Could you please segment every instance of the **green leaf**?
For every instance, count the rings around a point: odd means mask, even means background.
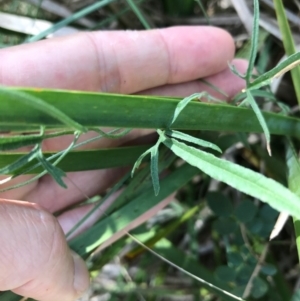
[[[258,77],[250,83],[247,87],[248,90],[255,90],[267,85],[269,85],[274,78],[277,78],[292,69],[300,63],[300,52],[292,54],[289,57],[272,69],[270,71],[266,72]]]
[[[210,100],[215,99],[215,98],[211,96],[206,92],[201,92],[203,93],[196,93],[189,96],[185,98],[178,103],[174,112],[174,114],[170,124],[169,127],[171,127],[178,117],[179,115],[182,111],[192,100],[196,99],[201,100],[201,98],[205,97]],[[217,98],[216,100],[218,100]]]
[[[10,88],[1,86],[0,89],[0,93],[3,95],[8,95],[12,101],[16,101],[26,105],[32,108],[34,108],[58,120],[69,127],[77,130],[81,132],[86,132],[87,129],[69,117],[58,109],[39,98],[35,96],[29,94],[20,90]]]
[[[174,172],[161,181],[162,187],[158,196],[153,196],[153,190],[150,188],[146,191],[140,194],[129,203],[119,209],[99,222],[82,234],[70,241],[70,247],[80,255],[83,256],[89,253],[117,232],[123,229],[142,214],[160,202],[172,193],[180,188],[198,173],[197,169],[188,165],[183,165]]]
[[[251,80],[255,61],[257,52],[259,33],[259,2],[258,0],[254,0],[254,11],[253,28],[251,36],[251,47],[249,61],[247,70],[246,75],[246,82],[247,86],[248,86]]]
[[[35,144],[40,143],[45,139],[47,139],[61,136],[71,134],[73,134],[73,131],[62,131],[64,132],[59,132],[50,134],[42,135],[24,135],[4,136],[0,136],[0,151],[3,151],[12,150],[26,146],[34,145]]]
[[[165,133],[168,136],[182,140],[188,142],[198,145],[202,147],[209,148],[213,149],[221,153],[222,153],[222,150],[216,145],[210,142],[206,141],[202,139],[196,138],[187,134],[178,131],[172,130],[166,130]]]
[[[247,100],[250,104],[253,110],[256,115],[259,122],[262,128],[266,138],[267,149],[270,156],[271,156],[270,139],[270,134],[269,129],[267,125],[263,115],[255,100],[252,95],[250,91],[247,90]]]
[[[233,207],[230,199],[226,196],[219,192],[209,192],[206,197],[207,199],[207,203],[211,210],[218,216],[227,217],[231,215],[233,211]]]
[[[267,284],[264,280],[259,277],[255,277],[253,280],[253,284],[251,292],[251,296],[256,299],[258,299],[264,296],[267,292],[269,288]]]
[[[240,222],[245,223],[249,222],[250,221],[254,218],[257,212],[257,207],[252,201],[248,199],[245,199],[240,202],[235,210],[234,214],[235,216]]]
[[[37,158],[41,164],[42,166],[52,177],[61,187],[66,188],[67,188],[67,186],[62,179],[62,178],[66,176],[65,172],[59,168],[56,167],[45,159],[44,157],[41,149],[39,149],[37,153]]]
[[[59,29],[60,29],[73,22],[105,6],[117,0],[102,0],[85,7],[81,10],[77,12],[72,14],[68,17],[50,27],[36,35],[27,40],[29,41],[27,42],[32,42],[37,41],[44,38],[50,34],[51,34]]]
[[[223,236],[228,235],[229,235],[235,232],[238,226],[236,222],[231,218],[220,218],[215,221],[214,220],[213,226],[214,230],[219,234]]]
[[[170,138],[167,138],[162,142],[173,151],[176,155],[180,157],[188,163],[199,168],[201,170],[213,178],[229,185],[251,196],[259,199],[267,203],[277,210],[285,212],[300,218],[300,198],[285,187],[272,179],[267,178],[263,175],[228,161],[220,159],[211,154],[202,151]]]
[[[293,192],[297,195],[300,196],[300,189],[299,185],[300,175],[300,165],[299,160],[293,145],[291,141],[286,142],[286,159],[288,171],[288,186],[292,192]],[[294,215],[292,213],[294,225],[296,237],[296,243],[298,254],[299,260],[300,258],[300,219]]]
[[[153,148],[151,148],[151,174],[154,191],[156,197],[159,193],[160,187],[159,180],[158,161],[159,152],[158,150],[160,142],[158,144],[157,142]]]
[[[268,276],[273,276],[277,273],[277,269],[274,265],[270,264],[263,264],[261,268],[261,273],[262,273]]]
[[[288,20],[287,21],[286,11],[282,0],[274,0],[274,6],[279,27],[281,32],[284,48],[287,55],[292,55],[296,53],[296,49],[294,40],[290,26]],[[300,61],[297,62],[295,62],[287,68],[290,69],[296,66],[298,66],[291,71],[291,73],[292,79],[297,98],[298,102],[299,105],[300,103],[300,88],[299,84],[300,80],[300,69],[298,65],[299,65]],[[286,70],[282,70],[281,73],[287,72],[286,71]]]
[[[179,102],[177,98],[167,98],[137,95],[122,95],[86,92],[53,90],[16,89],[38,97],[47,103],[61,111],[80,124],[88,128],[102,127],[167,129],[174,115],[174,111]],[[238,132],[263,132],[253,111],[246,108],[240,108],[228,105],[204,103],[193,101],[185,109],[184,114],[180,114],[172,126],[173,129],[186,130],[207,130]],[[4,94],[0,91],[0,131],[17,130],[24,132],[30,130],[39,130],[41,125],[45,125],[47,130],[57,128],[61,129],[64,125],[47,114],[32,108],[20,102],[18,106],[11,107],[12,99],[10,95]],[[262,112],[271,134],[300,137],[300,120],[295,118],[280,115],[272,113]]]
[[[216,278],[225,282],[232,282],[234,281],[236,277],[236,273],[235,270],[227,266],[223,265],[219,266],[218,266],[215,272],[215,276],[218,277]]]
[[[128,166],[134,164],[138,156],[147,149],[149,148],[149,145],[143,145],[139,146],[134,146],[102,149],[98,150],[92,150],[74,151],[70,152],[58,163],[57,167],[67,172],[103,169],[117,167]],[[0,153],[0,174],[8,174],[16,172],[21,173],[30,166],[27,163],[36,157],[33,150],[29,153]],[[60,153],[44,152],[44,157],[53,160],[59,156]],[[43,170],[40,166],[40,164],[35,164],[35,168],[26,173],[35,174],[40,172]],[[32,164],[36,163],[35,159]]]

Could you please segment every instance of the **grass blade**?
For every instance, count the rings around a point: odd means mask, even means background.
[[[32,42],[37,41],[44,38],[50,34],[81,18],[85,16],[90,13],[94,12],[94,11],[103,7],[117,0],[102,0],[92,4],[75,13],[52,26],[46,30],[41,32],[27,40],[27,42]]]
[[[20,89],[22,91],[39,97],[85,127],[97,127],[146,128],[168,128],[174,115],[174,111],[179,102],[177,98],[166,98],[136,95],[124,95],[56,90],[46,90],[42,89],[38,92],[33,89]],[[192,101],[178,117],[172,126],[173,129],[188,130],[205,130],[237,132],[263,132],[252,110],[223,104],[210,104]],[[62,129],[62,124],[46,114],[40,113],[21,103],[12,108],[9,95],[0,94],[0,131],[15,130],[23,131],[34,130],[39,130],[42,124],[48,129]],[[286,135],[300,138],[300,119],[280,115],[274,113],[262,112],[271,134]]]
[[[137,4],[132,0],[126,0],[128,4],[132,10],[136,15],[146,30],[147,29],[151,29],[151,27],[143,15]]]
[[[12,100],[16,101],[21,102],[26,105],[36,109],[60,121],[64,124],[71,128],[73,128],[81,132],[85,132],[88,130],[81,125],[53,106],[47,103],[41,99],[37,97],[24,92],[19,90],[4,87],[0,87],[0,93],[5,95],[9,95]]]

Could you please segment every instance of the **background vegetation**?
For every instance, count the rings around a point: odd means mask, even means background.
[[[0,46],[4,47],[41,39],[50,35],[81,30],[108,29],[135,29],[152,28],[183,24],[208,24],[223,27],[233,35],[238,50],[236,56],[250,59],[250,67],[245,78],[248,92],[237,96],[232,106],[219,105],[209,106],[194,102],[189,103],[174,122],[176,129],[189,130],[188,143],[200,138],[217,145],[223,152],[222,158],[248,170],[233,169],[230,175],[224,174],[234,165],[224,166],[213,158],[218,155],[214,150],[205,158],[207,153],[197,152],[192,160],[190,144],[185,149],[178,143],[175,153],[193,165],[199,164],[200,170],[185,164],[167,149],[177,144],[170,140],[174,133],[164,133],[166,147],[161,148],[158,167],[156,166],[157,152],[152,148],[152,161],[146,159],[131,181],[128,175],[103,195],[85,201],[102,202],[112,193],[122,187],[127,187],[114,204],[91,230],[70,241],[70,246],[86,259],[93,279],[90,292],[82,300],[250,300],[294,301],[300,300],[299,261],[297,243],[299,232],[296,221],[300,216],[298,179],[300,172],[297,155],[299,146],[299,70],[293,69],[292,75],[284,72],[297,65],[300,55],[296,55],[269,73],[286,55],[291,56],[298,47],[300,19],[298,1],[282,1],[260,0],[260,17],[254,1],[238,0],[185,0],[63,1],[57,2],[49,0],[8,1],[2,0],[0,4]],[[56,135],[83,131],[85,127],[116,126],[124,128],[144,126],[133,122],[136,116],[141,116],[149,109],[155,110],[158,98],[149,99],[149,108],[141,107],[139,97],[116,96],[77,94],[46,90],[38,95],[45,102],[39,102],[33,90],[0,89],[0,130],[15,130],[15,138],[0,137],[0,170],[2,174],[41,173],[45,168],[63,186],[63,178],[58,167],[65,171],[73,170],[71,149],[58,154],[39,155],[38,144],[49,135],[42,132],[37,134],[36,121],[39,116],[32,108],[46,112],[41,125],[61,131]],[[84,152],[76,152],[77,170],[89,169],[92,161],[94,168],[133,164],[150,145],[124,149],[89,152],[87,161]],[[93,252],[117,231],[162,200],[170,193],[177,190],[177,195],[173,202],[145,224],[129,232],[134,236],[124,236],[104,250]],[[165,118],[147,121],[151,128],[162,128],[173,115],[178,99],[159,99]],[[279,213],[274,208],[293,214],[277,237],[268,241]],[[111,112],[110,119],[100,121],[87,108],[86,101],[104,106]],[[116,115],[115,106],[130,102],[132,113],[128,118]],[[30,154],[13,154],[8,151],[23,145],[37,145]],[[218,107],[226,117],[221,123],[206,121],[205,116],[210,109],[210,116],[217,116]],[[17,122],[20,115],[27,117],[26,128],[30,135],[21,136],[17,133],[25,127]],[[199,129],[188,123],[192,113],[205,122]],[[158,193],[158,173],[168,168],[170,174],[160,181],[160,192],[156,198],[152,187]],[[18,296],[7,292],[0,294],[0,300],[21,300]],[[137,239],[171,262],[167,263],[136,242]],[[13,111],[8,104],[11,98],[25,102]],[[253,187],[245,186],[245,179],[249,177],[262,186]],[[61,106],[54,107],[53,100],[59,98],[66,100]],[[68,101],[79,110],[72,115],[68,110]],[[20,21],[35,22],[36,26],[25,28]],[[253,64],[261,77],[252,77]],[[203,162],[212,162],[213,167],[203,168]],[[272,156],[267,155],[268,142],[272,150]],[[259,174],[275,180],[272,184]],[[80,107],[80,102],[85,97],[85,108]],[[8,120],[14,120],[14,125],[8,128]],[[110,124],[111,120],[118,120],[119,124]],[[217,170],[223,177],[214,176]],[[234,175],[240,176],[237,180],[232,180]],[[284,189],[278,182],[291,189]],[[261,114],[261,110],[273,112]],[[201,107],[202,117],[197,109]],[[175,268],[172,263],[183,269]],[[197,140],[203,147],[203,141]]]

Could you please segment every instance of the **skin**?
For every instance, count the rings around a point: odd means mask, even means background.
[[[210,27],[174,27],[165,29],[145,31],[102,32],[83,33],[0,50],[0,81],[1,85],[42,87],[97,91],[132,94],[136,93],[175,96],[184,96],[205,90],[227,101],[244,87],[244,82],[230,72],[227,65],[233,58],[235,49],[231,36],[221,29]],[[68,211],[56,219],[52,214],[82,200],[84,194],[90,196],[102,192],[120,177],[123,171],[119,169],[111,169],[85,172],[69,173],[66,182],[70,189],[61,189],[48,175],[27,186],[0,194],[0,290],[12,290],[19,294],[43,301],[52,301],[56,300],[69,301],[75,300],[88,288],[89,282],[88,274],[84,262],[75,254],[69,250],[64,234],[86,213],[87,208]],[[95,148],[117,146],[144,135],[147,131],[139,130],[119,140],[100,140],[89,146]],[[57,150],[69,145],[71,137],[48,139],[43,145],[43,150]],[[225,91],[228,95],[227,100],[196,79],[203,78]],[[241,60],[234,60],[233,63],[240,72],[245,72],[247,63]],[[7,184],[10,185],[27,179],[31,176],[22,176]],[[136,226],[160,209],[155,210],[131,226]],[[83,139],[93,135],[89,132]],[[165,206],[171,198],[160,205]],[[74,189],[74,184],[81,189]]]

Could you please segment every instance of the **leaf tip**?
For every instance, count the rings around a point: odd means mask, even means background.
[[[272,156],[272,154],[271,147],[269,142],[267,142],[267,150],[270,157]]]

